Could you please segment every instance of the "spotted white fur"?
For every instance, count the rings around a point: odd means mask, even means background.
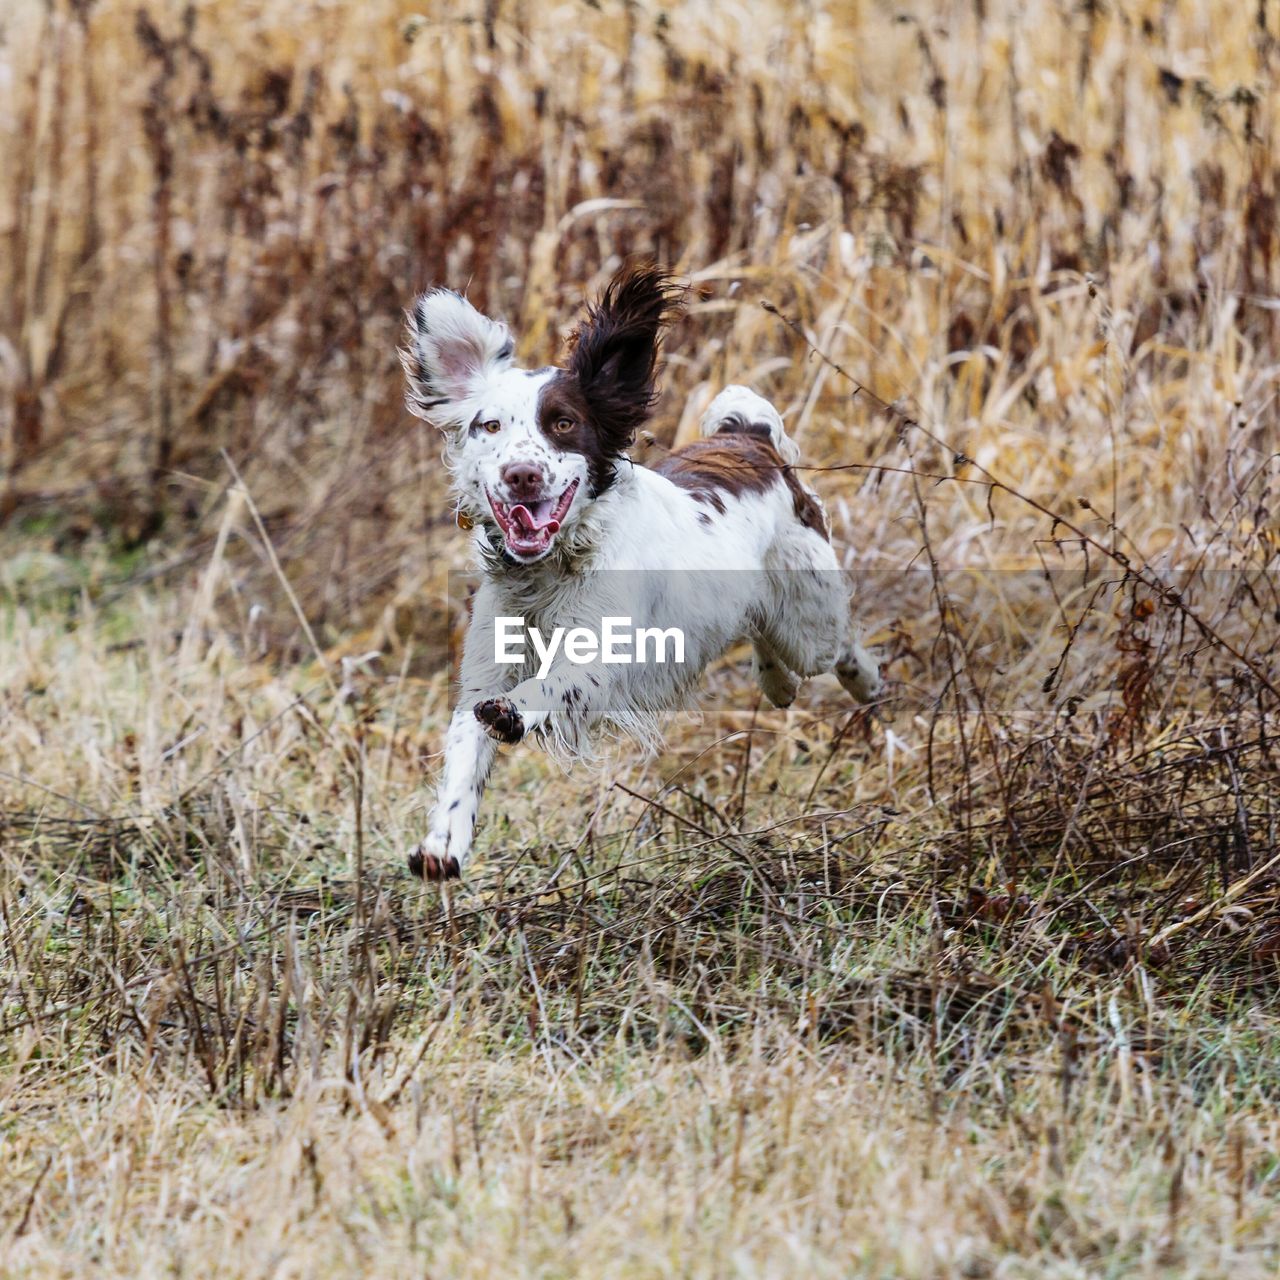
[[[656,743],[662,718],[685,701],[708,663],[741,637],[752,638],[759,686],[776,705],[789,705],[803,679],[831,670],[858,700],[872,700],[881,686],[877,665],[853,638],[847,585],[826,536],[798,518],[795,498],[781,476],[753,492],[721,492],[716,503],[620,455],[609,487],[593,494],[587,457],[558,446],[539,417],[541,397],[562,371],[513,368],[509,333],[456,295],[437,290],[420,300],[411,319],[412,346],[406,357],[413,409],[443,428],[456,502],[475,525],[475,550],[485,578],[475,597],[462,663],[460,696],[447,733],[444,766],[427,834],[410,863],[433,879],[461,873],[470,854],[479,803],[500,740],[531,736],[568,759],[586,754],[603,731]],[[576,665],[558,655],[544,679],[535,678],[532,653],[525,667],[494,664],[495,618],[517,616],[542,630],[583,625],[598,632],[603,617],[620,615],[645,626],[681,628],[685,638],[684,664]],[[516,499],[507,480],[513,469],[533,468],[550,503],[578,482],[569,507],[543,554],[513,556],[492,508]],[[784,463],[800,456],[773,405],[745,387],[731,385],[718,394],[701,423],[704,437],[743,426],[768,437]]]

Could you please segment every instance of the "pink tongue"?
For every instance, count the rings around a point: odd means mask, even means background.
[[[560,526],[559,521],[550,517],[546,522],[539,524],[525,506],[517,505],[511,508],[510,515],[513,523],[524,532],[531,533],[536,533],[547,530],[553,534],[558,532]]]

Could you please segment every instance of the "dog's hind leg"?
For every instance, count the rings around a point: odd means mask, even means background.
[[[785,664],[768,640],[761,635],[757,635],[754,640],[753,672],[760,688],[774,707],[783,708],[790,706],[799,690],[802,682]]]
[[[833,672],[843,687],[859,702],[873,702],[881,692],[882,682],[877,661],[849,633],[848,619],[815,599],[803,613],[792,614],[790,619],[799,624],[803,616],[803,628],[769,627],[764,644],[769,651],[775,667],[767,676],[783,698],[780,702],[767,682],[761,659],[761,646],[757,641],[756,674],[762,688],[775,706],[788,706],[802,679],[829,671]]]
[[[877,698],[883,686],[878,662],[854,639],[835,664],[834,672],[843,687],[859,702],[870,702]]]
[[[821,534],[797,525],[782,537],[773,549],[769,574],[771,606],[758,629],[776,660],[801,680],[831,670],[844,688],[861,702],[876,699],[882,687],[877,661],[855,639],[850,612],[850,591],[829,544]]]

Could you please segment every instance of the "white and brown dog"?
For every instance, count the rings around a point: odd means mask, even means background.
[[[680,705],[707,664],[744,636],[753,642],[758,683],[775,706],[789,705],[804,678],[832,670],[855,699],[870,701],[881,687],[877,666],[852,636],[848,585],[837,566],[821,504],[790,468],[799,455],[774,406],[741,385],[726,387],[701,420],[702,439],[667,455],[652,469],[633,464],[625,452],[652,408],[659,333],[679,301],[679,291],[662,271],[644,266],[613,278],[574,335],[565,368],[518,369],[507,326],[482,315],[457,293],[435,289],[417,300],[410,317],[410,345],[404,353],[411,411],[442,429],[462,526],[472,527],[484,580],[476,593],[461,665],[461,693],[447,733],[444,768],[427,836],[409,858],[410,870],[431,880],[460,876],[471,848],[478,807],[498,743],[514,744],[528,735],[569,753],[583,752],[597,730],[610,729],[652,740],[662,715]],[[599,628],[609,618],[633,618],[683,635],[683,662],[571,660],[567,647],[548,662],[495,662],[498,620],[520,619],[527,628]]]

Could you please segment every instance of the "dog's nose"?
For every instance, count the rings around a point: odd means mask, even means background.
[[[533,498],[540,493],[543,482],[542,472],[538,466],[525,462],[514,462],[502,467],[501,477],[514,498],[521,499]]]

